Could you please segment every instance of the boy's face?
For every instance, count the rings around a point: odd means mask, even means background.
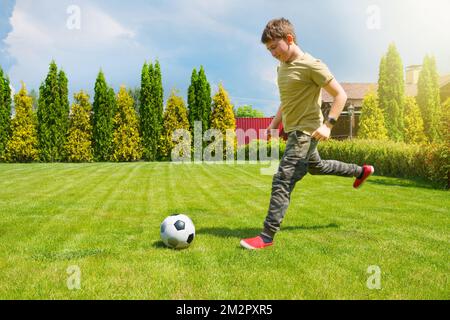
[[[291,44],[293,43],[293,39],[288,34],[288,39],[279,39],[271,40],[265,44],[267,49],[269,50],[273,57],[282,62],[287,62],[290,58],[292,53],[291,47],[292,49]]]

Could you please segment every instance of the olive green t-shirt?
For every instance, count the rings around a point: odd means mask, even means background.
[[[278,85],[280,94],[283,126],[286,133],[298,130],[310,135],[323,123],[323,116],[321,110],[321,88],[328,84],[334,78],[328,68],[324,63],[306,53],[292,62],[286,63],[282,62],[278,68]]]

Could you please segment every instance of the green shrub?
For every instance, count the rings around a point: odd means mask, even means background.
[[[424,179],[430,182],[435,186],[441,188],[450,188],[450,149],[449,145],[444,143],[422,144],[422,145],[382,140],[355,139],[353,140],[331,140],[319,143],[318,148],[322,159],[331,159],[349,163],[364,164],[370,164],[374,166],[376,175],[405,178],[420,179]],[[253,139],[249,144],[239,146],[238,150],[245,149],[245,159],[248,160],[250,152],[255,152],[257,156],[257,160],[260,160],[259,151],[263,143],[267,143],[268,156],[270,156],[271,144],[274,142],[279,144],[279,153],[280,159],[284,152],[286,147],[286,142],[281,139],[279,141],[273,139],[269,141]]]
[[[332,159],[361,165],[366,163],[374,166],[376,174],[380,175],[407,178],[422,178],[431,182],[435,185],[441,187],[449,188],[449,149],[447,145],[443,144],[427,144],[417,145],[391,141],[367,140],[355,139],[357,140],[346,140],[342,141],[332,140],[325,142],[321,142],[318,146],[322,159]]]
[[[438,143],[428,145],[424,154],[424,157],[426,169],[426,176],[429,180],[447,188],[450,188],[450,149],[449,144]]]

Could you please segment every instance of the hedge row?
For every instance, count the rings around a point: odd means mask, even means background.
[[[329,140],[325,142],[320,142],[318,148],[322,159],[332,159],[350,163],[363,164],[370,164],[374,166],[377,175],[405,178],[420,178],[431,182],[436,188],[450,188],[450,148],[448,144],[438,143],[419,145],[390,141],[369,140],[355,139],[353,140]],[[264,140],[254,140],[250,143],[240,147],[245,149],[247,160],[252,149],[258,155],[258,151]],[[279,143],[280,157],[281,157],[286,147],[285,142],[281,140]],[[270,150],[272,141],[267,143],[267,150]]]
[[[345,162],[350,162],[360,164],[372,164],[375,168],[376,174],[386,176],[406,178],[421,178],[432,182],[435,186],[448,189],[450,186],[450,177],[449,173],[450,165],[450,149],[448,144],[440,143],[421,145],[407,144],[399,142],[371,140],[361,140],[343,140],[345,141],[330,140],[319,144],[319,151],[323,159],[333,159]]]

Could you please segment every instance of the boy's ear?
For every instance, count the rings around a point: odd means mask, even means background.
[[[294,39],[293,35],[289,34],[287,34],[286,39],[288,44],[291,45],[294,43]]]

